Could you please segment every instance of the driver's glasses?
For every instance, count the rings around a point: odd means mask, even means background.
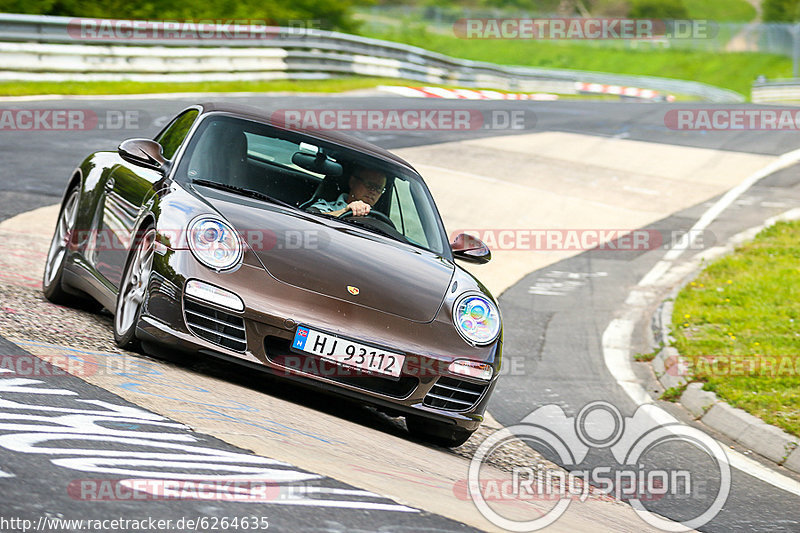
[[[378,185],[376,182],[370,182],[357,175],[353,176],[364,185],[369,191],[374,192],[381,194],[386,191],[385,186]]]

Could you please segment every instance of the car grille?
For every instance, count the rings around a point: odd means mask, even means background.
[[[428,406],[444,410],[461,411],[467,410],[474,406],[483,394],[488,384],[478,384],[453,378],[445,377],[440,377],[425,397],[423,403]]]
[[[184,304],[186,323],[192,333],[214,344],[239,352],[244,352],[246,348],[246,339],[244,321],[242,317],[215,309],[184,296]]]
[[[420,381],[415,377],[403,376],[397,379],[364,373],[358,374],[358,370],[340,366],[335,363],[324,360],[314,355],[295,352],[290,351],[291,340],[268,335],[265,339],[265,349],[268,359],[272,362],[288,368],[300,371],[368,391],[400,399],[408,397],[415,390]],[[337,368],[347,368],[343,371],[338,373]]]

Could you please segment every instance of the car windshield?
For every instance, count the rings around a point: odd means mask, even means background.
[[[375,199],[368,217],[351,217],[347,212],[342,220],[381,235],[444,255],[449,249],[443,227],[429,191],[419,176],[407,168],[369,156],[357,151],[294,132],[287,132],[261,123],[223,115],[211,115],[202,120],[188,144],[175,173],[175,180],[202,184],[210,182],[223,184],[231,191],[244,189],[256,192],[319,216],[330,216],[328,212],[338,210],[347,199],[351,187],[364,186]]]

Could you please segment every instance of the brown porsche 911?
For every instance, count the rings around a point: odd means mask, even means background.
[[[478,239],[461,234],[450,244],[439,214],[423,179],[408,163],[383,149],[337,133],[286,128],[269,113],[239,106],[204,104],[185,109],[154,138],[124,140],[116,152],[97,152],[89,156],[70,176],[46,264],[43,287],[46,298],[62,305],[94,300],[114,314],[113,333],[118,346],[148,350],[171,348],[206,356],[240,360],[304,384],[345,395],[405,418],[410,431],[440,445],[458,446],[479,426],[499,373],[502,349],[502,324],[496,301],[483,285],[453,260],[487,262],[490,252]]]

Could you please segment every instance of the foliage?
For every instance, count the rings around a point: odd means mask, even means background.
[[[795,22],[800,20],[800,0],[763,0],[762,4],[763,14],[763,18],[765,22]]]
[[[188,21],[211,20],[227,21],[232,19],[265,21],[271,24],[285,25],[302,21],[324,29],[354,30],[357,26],[351,17],[350,10],[354,5],[368,3],[369,0],[210,0],[198,3],[184,3],[165,0],[149,0],[145,2],[132,2],[126,0],[0,0],[0,12],[95,18],[162,20],[184,20]]]
[[[635,18],[666,19],[686,19],[690,17],[688,11],[682,0],[633,0],[629,16]]]
[[[535,13],[554,13],[558,11],[560,4],[562,4],[561,0],[481,0],[479,4],[483,7],[494,8],[512,8]],[[431,4],[439,6],[449,3],[439,0],[434,0]],[[456,2],[461,6],[465,2]]]
[[[607,17],[628,17],[631,10],[631,4],[630,0],[592,0],[589,4],[589,9],[592,15],[598,17],[604,16]]]
[[[689,18],[693,19],[710,20],[720,22],[749,22],[755,19],[757,13],[754,7],[746,0],[683,0],[689,14]]]
[[[686,384],[680,386],[667,389],[664,391],[660,398],[662,400],[672,402],[678,402],[685,391],[687,386]]]

